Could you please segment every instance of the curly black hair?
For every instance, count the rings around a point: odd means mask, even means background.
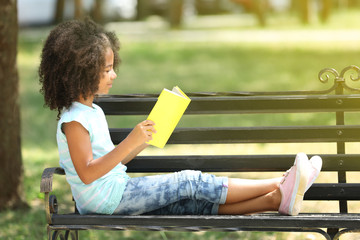
[[[118,53],[120,48],[120,44],[115,34],[112,32],[105,31],[105,29],[89,19],[81,21],[79,20],[73,20],[62,23],[56,26],[50,33],[44,45],[41,56],[41,61],[39,69],[40,84],[42,85],[40,92],[44,95],[45,105],[52,110],[58,110],[58,120],[61,112],[65,108],[69,108],[74,101],[79,100],[80,96],[86,99],[90,96],[93,96],[97,92],[101,73],[104,69],[105,65],[105,53],[107,48],[111,48],[114,54],[114,62],[113,66],[116,70],[121,61]]]

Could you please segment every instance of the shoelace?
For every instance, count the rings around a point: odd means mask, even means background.
[[[283,177],[280,183],[281,185],[283,183],[290,172],[293,167],[292,167],[286,171],[283,175]]]

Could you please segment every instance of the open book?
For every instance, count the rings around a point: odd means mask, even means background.
[[[163,89],[155,105],[149,115],[147,119],[152,120],[155,124],[154,128],[158,131],[153,135],[153,139],[148,142],[148,144],[161,148],[164,147],[181,118],[189,104],[191,100],[180,88],[176,86],[171,91],[167,89]]]

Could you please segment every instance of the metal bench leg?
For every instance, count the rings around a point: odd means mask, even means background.
[[[335,228],[328,228],[327,231],[328,235],[332,238],[330,239],[335,239],[335,236],[339,233],[339,229]]]
[[[49,227],[48,230],[48,239],[51,240],[69,240],[69,239],[73,240],[77,240],[79,239],[78,232],[77,230],[54,230],[52,231]]]
[[[360,233],[360,229],[344,229],[340,231],[334,236],[333,240],[337,240],[341,238],[339,237],[347,233]]]
[[[71,239],[72,240],[77,240],[79,239],[78,235],[78,231],[76,230],[71,230],[73,231],[68,230],[67,232],[66,230],[65,236],[65,240]]]
[[[63,234],[61,230],[54,230],[52,236],[51,235],[51,240],[65,240],[65,236]]]
[[[46,239],[51,240],[51,235],[52,231],[50,227],[49,226],[48,224],[47,228],[47,232],[48,238]]]

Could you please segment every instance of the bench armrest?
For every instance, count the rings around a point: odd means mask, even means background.
[[[51,218],[53,213],[57,213],[57,207],[58,209],[56,197],[54,195],[50,196],[50,192],[52,192],[52,188],[53,178],[54,174],[63,175],[65,175],[65,172],[63,168],[57,167],[53,167],[55,168],[47,168],[43,170],[40,187],[40,191],[41,193],[45,193],[45,200],[44,198],[46,216],[48,224],[51,224],[52,220]]]
[[[52,191],[53,175],[56,174],[61,175],[65,175],[65,172],[63,168],[59,167],[56,167],[52,168],[47,168],[43,171],[41,181],[40,188],[40,192],[43,193],[48,193]]]

